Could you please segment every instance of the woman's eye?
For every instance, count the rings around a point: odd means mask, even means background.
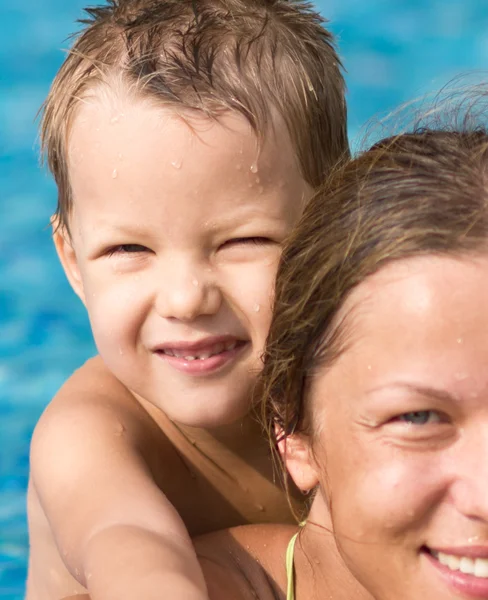
[[[424,425],[443,422],[441,416],[438,412],[431,410],[425,410],[423,411],[415,411],[402,414],[397,419],[402,422],[413,425]]]
[[[112,256],[116,254],[129,254],[140,253],[148,251],[148,248],[142,245],[136,244],[120,244],[122,245],[115,246],[109,249],[108,256]]]

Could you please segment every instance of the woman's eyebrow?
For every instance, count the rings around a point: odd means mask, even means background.
[[[450,393],[446,390],[420,384],[402,381],[396,381],[370,389],[365,393],[368,395],[387,390],[398,389],[406,390],[411,393],[435,398],[442,401],[456,402],[459,398],[458,396]]]

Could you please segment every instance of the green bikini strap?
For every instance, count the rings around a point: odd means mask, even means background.
[[[287,586],[287,591],[286,600],[295,600],[295,593],[294,570],[294,549],[297,538],[299,534],[299,531],[297,531],[290,540],[286,552],[286,564]]]
[[[299,529],[293,536],[290,540],[286,552],[286,560],[285,558],[287,581],[287,593],[286,600],[295,600],[295,594],[294,559],[294,550],[296,541],[300,532]],[[306,520],[299,523],[300,530],[306,523]]]

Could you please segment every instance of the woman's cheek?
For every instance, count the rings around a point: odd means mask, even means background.
[[[355,465],[344,466],[340,480],[331,488],[333,519],[337,528],[346,536],[359,541],[371,541],[408,534],[434,509],[445,484],[437,460],[433,457],[429,460],[422,454],[406,455],[401,452],[391,452],[391,446],[386,453],[371,453],[371,450],[363,449],[363,461],[357,457]]]

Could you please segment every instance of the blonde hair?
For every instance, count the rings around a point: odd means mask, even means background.
[[[261,381],[263,393],[263,414],[271,438],[277,425],[284,437],[298,429],[313,430],[307,417],[306,397],[310,377],[319,369],[328,368],[347,346],[349,318],[338,314],[350,292],[369,276],[390,262],[421,255],[459,255],[488,251],[488,134],[484,129],[452,131],[424,129],[385,139],[337,170],[323,189],[310,201],[298,226],[283,253],[277,278],[274,314],[268,338]]]
[[[213,119],[226,110],[239,111],[248,121],[261,139],[271,121],[271,114],[276,111],[287,127],[302,175],[313,188],[320,184],[329,170],[348,150],[342,66],[336,52],[332,34],[323,27],[324,20],[306,3],[293,0],[110,0],[106,6],[85,9],[89,16],[56,77],[43,107],[41,130],[42,149],[58,186],[57,222],[66,228],[72,203],[67,160],[67,142],[71,125],[81,98],[102,83],[108,84],[116,78],[139,96],[170,106],[200,111]]]

